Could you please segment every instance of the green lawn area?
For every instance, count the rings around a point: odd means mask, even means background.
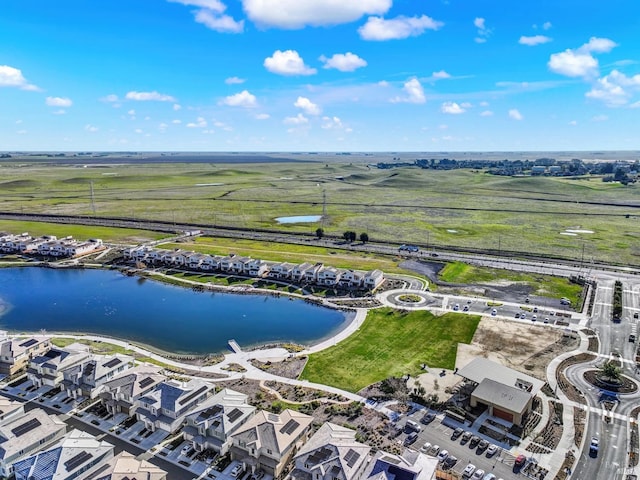
[[[471,285],[502,280],[527,283],[532,287],[535,294],[559,299],[563,297],[570,299],[573,305],[578,305],[582,287],[569,281],[566,277],[556,277],[538,274],[532,274],[501,269],[478,267],[460,262],[451,262],[446,265],[439,274],[440,279],[445,282],[467,284]]]
[[[432,368],[454,369],[458,343],[470,343],[480,320],[480,316],[452,313],[436,316],[427,311],[402,312],[391,308],[382,308],[368,312],[367,318],[361,328],[347,339],[335,346],[310,356],[301,378],[355,392],[371,384],[392,376],[399,376],[407,374],[416,375],[421,372],[420,364],[426,364]]]

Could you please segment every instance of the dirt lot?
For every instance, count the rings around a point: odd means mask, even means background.
[[[549,362],[561,353],[575,349],[579,346],[579,338],[575,339],[563,336],[562,332],[549,327],[535,326],[485,317],[481,321],[475,334],[471,345],[459,344],[456,365],[459,369],[478,356],[482,356],[545,381],[546,379],[546,368]]]
[[[298,377],[305,367],[308,357],[303,356],[301,357],[294,357],[288,358],[280,362],[262,362],[255,359],[251,360],[252,365],[260,369],[275,375],[295,379]]]

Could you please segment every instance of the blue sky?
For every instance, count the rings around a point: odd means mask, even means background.
[[[0,6],[0,150],[351,151],[640,150],[640,2],[633,0],[586,1],[566,0],[320,0],[3,0]]]

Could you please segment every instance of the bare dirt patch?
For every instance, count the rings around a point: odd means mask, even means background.
[[[255,359],[251,360],[252,365],[262,370],[278,376],[294,379],[298,378],[298,377],[305,367],[308,357],[304,356],[299,357],[294,357],[288,358],[280,362],[262,362]]]
[[[476,357],[482,356],[542,380],[546,380],[546,367],[551,360],[562,353],[573,350],[579,346],[579,338],[564,337],[562,332],[555,329],[537,325],[530,325],[487,317],[483,317],[473,338],[471,345],[459,344],[456,365],[459,369]]]

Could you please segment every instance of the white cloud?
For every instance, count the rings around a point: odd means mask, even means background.
[[[162,94],[156,91],[144,92],[131,91],[126,94],[125,98],[129,100],[142,101],[149,101],[172,102],[176,103],[176,99],[170,95]]]
[[[388,81],[382,80],[377,83],[378,86],[383,87],[388,87],[390,85]]]
[[[64,97],[53,97],[49,96],[48,98],[47,96],[45,102],[47,106],[60,107],[68,108],[68,107],[72,106],[72,100],[68,98]]]
[[[547,21],[542,26],[543,30],[548,30],[553,27],[552,26],[551,22]]]
[[[272,56],[265,59],[264,64],[265,68],[271,72],[276,74],[289,76],[300,75],[312,75],[318,72],[316,69],[308,67],[300,56],[296,50],[285,50],[287,51],[276,50]]]
[[[617,70],[613,70],[610,74],[598,79],[596,83],[586,95],[589,98],[602,101],[608,106],[614,107],[626,105],[632,97],[632,91],[640,90],[640,74],[629,77]]]
[[[168,124],[167,124],[163,122],[158,125],[158,129],[161,131],[165,131],[168,128]]]
[[[340,118],[336,116],[330,117],[326,116],[322,118],[323,122],[321,126],[321,128],[326,129],[343,129],[344,127]]]
[[[476,43],[485,43],[493,31],[487,27],[485,18],[479,17],[474,18],[474,25],[477,29],[477,37],[474,39]]]
[[[212,10],[220,12],[224,11],[226,8],[222,2],[218,0],[167,0],[173,3],[179,3],[188,6],[193,6],[202,8],[206,8]]]
[[[143,130],[139,128],[138,128],[134,130],[134,133],[138,134],[142,134],[143,132]]]
[[[117,95],[113,94],[110,94],[106,96],[101,98],[100,100],[107,103],[114,103],[119,102],[119,98]]]
[[[575,126],[579,123],[575,120],[571,120],[573,121],[569,121],[568,124],[568,125],[573,126]]]
[[[395,97],[391,99],[391,102],[396,103],[407,103],[422,104],[426,102],[426,100],[423,87],[422,86],[417,78],[413,78],[404,83],[403,89],[407,96],[401,97]]]
[[[343,54],[335,54],[330,58],[323,56],[320,57],[320,61],[324,62],[324,69],[336,69],[343,72],[350,72],[362,67],[367,66],[367,62],[357,55],[350,52]]]
[[[308,115],[320,115],[321,111],[320,107],[312,102],[306,97],[299,96],[294,104],[294,106],[301,109]]]
[[[195,12],[195,21],[204,25],[210,29],[222,33],[242,33],[244,30],[244,20],[236,21],[231,16],[217,13],[217,12],[211,10],[203,9]]]
[[[194,122],[187,123],[186,127],[191,128],[203,128],[207,127],[208,123],[204,117],[198,117],[196,121]]]
[[[173,110],[176,111],[177,111],[181,110],[182,106],[179,104],[174,104],[173,106]]]
[[[542,35],[537,35],[533,36],[521,36],[519,40],[519,44],[530,46],[534,46],[547,43],[553,41],[550,37]]]
[[[425,15],[418,17],[411,17],[399,16],[389,20],[379,17],[369,17],[366,23],[358,29],[360,36],[365,40],[382,41],[396,39],[402,39],[423,34],[427,30],[437,30],[445,24]]]
[[[463,102],[459,105],[463,108],[466,109],[472,108],[473,105],[469,102]]]
[[[247,15],[253,22],[266,27],[273,27],[287,29],[300,29],[306,26],[325,26],[341,24],[356,21],[364,15],[378,15],[385,14],[392,5],[392,0],[265,0],[242,0],[243,6]]]
[[[444,113],[449,114],[461,114],[465,112],[466,111],[462,106],[455,102],[444,102],[441,107],[441,111]]]
[[[180,124],[183,122],[179,119],[174,119],[173,121],[172,119],[172,124]]]
[[[606,115],[600,114],[602,115],[597,115],[593,117],[592,116],[592,121],[597,122],[607,121],[608,120],[608,116]]]
[[[249,108],[257,106],[257,101],[256,97],[247,90],[243,90],[242,92],[232,95],[228,96],[223,99],[221,103],[228,106],[237,107],[245,107]]]
[[[84,127],[84,130],[88,132],[96,132],[99,130],[98,127],[94,126],[90,124],[86,124]]]
[[[62,115],[66,114],[66,110],[62,109],[58,109],[60,110],[57,110],[53,112],[51,112],[55,115]]]
[[[0,65],[0,87],[16,87],[23,90],[38,91],[38,87],[28,82],[19,69],[6,65]]]
[[[607,53],[617,46],[617,44],[611,40],[605,38],[591,37],[588,43],[584,44],[580,49],[580,50],[588,52],[601,53]]]
[[[485,101],[482,101],[478,104],[482,107],[486,107],[490,105],[489,102]]]
[[[524,117],[517,109],[510,109],[508,113],[509,117],[515,120],[521,121]]]
[[[136,112],[134,109],[131,109],[127,111],[127,114],[131,116],[135,116]]]
[[[247,80],[236,76],[232,76],[234,77],[229,77],[225,79],[225,83],[228,85],[241,84],[245,82]]]
[[[258,120],[266,120],[270,118],[270,115],[266,113],[255,114],[254,118]]]
[[[283,120],[285,124],[294,125],[300,125],[307,124],[309,120],[302,114],[300,112],[297,116],[293,117],[287,117]]]
[[[485,117],[493,116],[494,114],[494,112],[490,110],[486,110],[482,112],[481,111],[480,116]]]
[[[439,70],[441,71],[433,72],[432,75],[427,80],[434,81],[451,78],[451,75],[445,71],[443,70]]]
[[[577,49],[568,49],[563,52],[552,54],[548,63],[549,69],[556,73],[571,77],[592,77],[598,74],[599,68],[598,60],[593,57],[590,53],[607,53],[618,45],[610,39],[603,38],[591,37],[589,41]]]
[[[640,101],[636,101],[638,102],[634,102],[633,104],[629,105],[629,108],[636,109],[636,108],[640,108]]]

